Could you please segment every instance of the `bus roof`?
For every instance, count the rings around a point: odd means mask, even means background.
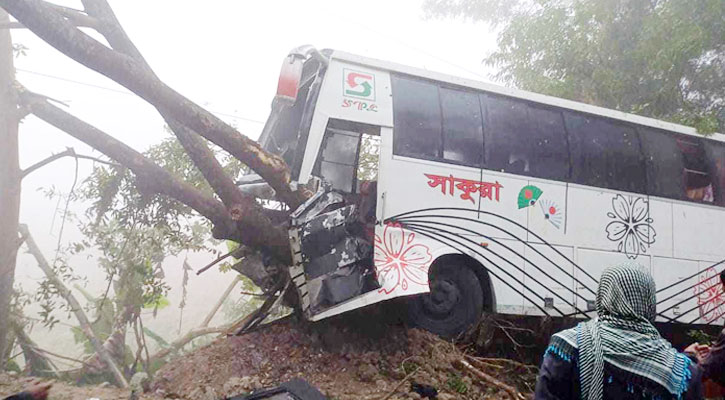
[[[639,125],[647,126],[688,135],[694,135],[700,137],[705,137],[697,133],[695,128],[624,112],[555,97],[470,79],[455,76],[362,56],[341,51],[334,50],[329,58],[364,66],[401,73],[470,88],[526,100],[534,102],[568,109],[628,122]],[[725,143],[725,134],[715,133],[706,137]]]

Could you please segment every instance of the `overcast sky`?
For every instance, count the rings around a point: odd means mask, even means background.
[[[487,80],[490,72],[480,61],[495,48],[495,35],[481,24],[447,20],[425,20],[422,10],[422,0],[318,1],[269,1],[109,0],[124,28],[160,78],[173,88],[239,128],[242,133],[256,140],[268,115],[281,63],[289,50],[303,44],[311,44],[319,48],[331,48],[474,79]],[[163,121],[152,107],[113,82],[65,57],[29,32],[13,31],[13,40],[29,48],[27,55],[16,60],[18,80],[32,90],[67,103],[70,112],[141,151],[164,138]],[[35,172],[23,182],[21,222],[27,223],[48,258],[52,258],[60,228],[58,202],[44,197],[39,188],[54,186],[58,191],[69,192],[74,179],[74,160],[65,159]],[[70,146],[82,154],[94,154],[88,147],[31,116],[22,123],[20,146],[22,168]],[[205,313],[220,290],[201,290],[225,286],[229,278],[215,270],[192,278],[188,314]],[[29,291],[42,274],[30,256],[21,255],[18,265],[18,279]],[[100,278],[92,258],[77,257],[72,260],[77,272],[92,276],[91,287],[97,287]],[[181,262],[172,260],[164,264],[171,285],[179,286]],[[206,253],[188,256],[195,269],[214,258]],[[76,228],[66,225],[61,241],[66,243],[80,238]],[[81,161],[80,180],[92,169],[90,161]],[[64,5],[82,9],[80,1],[58,1]],[[178,300],[178,293],[172,293],[170,301]]]

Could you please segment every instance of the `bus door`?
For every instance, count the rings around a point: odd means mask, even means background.
[[[316,195],[293,213],[291,234],[296,252],[295,268],[302,268],[292,277],[301,293],[303,309],[311,316],[368,292],[378,287],[372,261],[374,229],[376,220],[378,157],[380,145],[380,127],[332,118],[327,125],[312,174],[322,179],[322,186]],[[299,279],[303,273],[305,279]]]

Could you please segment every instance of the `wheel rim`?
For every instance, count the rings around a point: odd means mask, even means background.
[[[455,283],[447,280],[434,280],[430,286],[430,293],[424,296],[422,300],[424,312],[430,316],[437,317],[444,317],[449,315],[454,310],[460,299],[461,295],[460,289],[458,287]]]

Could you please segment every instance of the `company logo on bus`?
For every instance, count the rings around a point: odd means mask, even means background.
[[[365,99],[375,101],[375,76],[372,74],[348,69],[344,69],[344,75],[343,92],[344,96]]]

